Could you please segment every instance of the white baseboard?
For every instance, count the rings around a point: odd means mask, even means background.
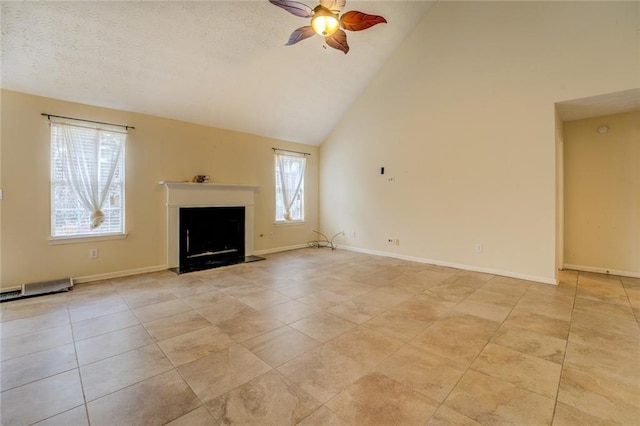
[[[640,273],[638,272],[610,269],[599,267],[586,266],[582,265],[565,264],[562,268],[566,269],[580,271],[614,275],[627,277],[640,278]]]
[[[411,261],[465,270],[490,274],[531,281],[547,284],[558,285],[557,279],[552,278],[536,276],[514,272],[463,264],[418,257],[409,256],[400,254],[367,249],[341,245],[338,249],[343,249],[356,252],[394,258]]]
[[[253,254],[258,256],[266,254],[275,253],[294,250],[302,248],[306,248],[309,247],[308,244],[304,243],[305,244],[300,244],[288,246],[280,247],[273,248],[255,251],[254,252]]]
[[[116,278],[147,273],[162,271],[168,269],[167,265],[158,265],[154,266],[133,269],[129,270],[112,272],[100,274],[79,277],[73,278],[74,283],[82,283]]]

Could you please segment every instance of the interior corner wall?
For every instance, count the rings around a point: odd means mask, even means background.
[[[487,271],[544,282],[556,283],[556,147],[553,103],[640,87],[638,48],[638,2],[437,2],[392,56],[321,147],[320,224],[325,234],[345,230],[347,237],[342,244],[355,249]],[[399,245],[387,245],[387,238],[399,239]],[[387,177],[394,177],[395,183],[387,183]]]
[[[2,106],[0,139],[2,152],[0,174],[5,197],[0,203],[2,218],[0,230],[2,240],[0,289],[10,289],[26,283],[67,277],[86,278],[164,268],[166,264],[166,195],[162,180],[186,181],[198,174],[210,175],[212,182],[260,186],[255,196],[254,247],[256,252],[274,251],[280,248],[301,245],[313,238],[318,222],[318,148],[236,132],[117,110],[96,107],[9,91],[3,89],[0,93]],[[50,139],[47,118],[40,116],[42,112],[92,120],[132,125],[137,129],[129,131],[126,148],[126,239],[58,245],[50,245]],[[273,147],[309,152],[305,178],[305,224],[274,226],[275,204]],[[89,259],[89,248],[99,248],[99,259]]]
[[[565,168],[565,264],[570,269],[587,270],[640,277],[640,111],[568,122],[564,122]],[[610,129],[607,133],[599,133],[598,128],[604,125]]]

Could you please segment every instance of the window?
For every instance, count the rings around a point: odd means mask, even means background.
[[[124,233],[124,147],[126,139],[126,131],[96,128],[87,123],[78,125],[51,121],[51,237],[56,238],[70,238],[96,236]]]
[[[306,158],[302,155],[297,155],[287,154],[276,151],[275,156],[275,189],[276,195],[275,200],[276,210],[275,215],[276,223],[300,222],[304,221],[304,175],[306,163]]]

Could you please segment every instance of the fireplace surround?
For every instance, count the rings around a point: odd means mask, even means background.
[[[198,183],[163,181],[159,182],[166,187],[167,247],[167,266],[179,272],[187,272],[181,270],[181,266],[180,249],[180,210],[184,209],[221,207],[230,208],[244,208],[244,256],[253,258],[254,212],[254,195],[258,186],[209,183]],[[222,250],[210,250],[214,251],[224,251]]]

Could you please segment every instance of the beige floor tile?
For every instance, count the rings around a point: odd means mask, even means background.
[[[278,292],[288,297],[293,298],[299,298],[310,295],[316,292],[321,290],[317,285],[306,282],[300,282],[294,281],[290,283],[290,284],[276,288]]]
[[[478,291],[487,291],[504,295],[515,296],[521,296],[527,292],[532,286],[532,282],[515,278],[500,276],[492,276]]]
[[[404,384],[438,402],[443,402],[446,397],[464,373],[464,369],[457,366],[447,359],[421,350],[411,346],[405,346],[381,363],[375,370],[399,382]]]
[[[629,305],[629,300],[625,291],[621,284],[615,285],[602,285],[598,284],[594,285],[586,285],[579,282],[576,297],[579,298],[585,298],[590,300],[622,305]]]
[[[232,298],[224,293],[219,291],[213,290],[214,291],[208,290],[209,291],[188,296],[181,299],[190,306],[195,309],[202,308],[213,305],[217,303],[226,302],[232,300]]]
[[[461,313],[468,314],[493,321],[502,322],[509,314],[513,308],[500,305],[471,300],[468,298],[457,305],[454,310]]]
[[[350,426],[346,421],[342,419],[330,410],[324,406],[322,406],[314,412],[303,420],[297,424],[300,426]]]
[[[577,286],[578,275],[578,271],[568,270],[558,270],[558,278],[559,284],[564,284],[570,286]]]
[[[566,340],[541,334],[507,325],[503,325],[496,333],[490,342],[530,355],[559,364],[562,364],[565,354]]]
[[[325,405],[352,425],[424,425],[437,408],[438,404],[408,387],[379,373],[370,373],[357,381]]]
[[[220,329],[238,342],[242,342],[249,339],[281,327],[285,324],[270,317],[269,315],[259,312],[253,312],[216,324]]]
[[[119,293],[130,309],[134,309],[149,305],[153,305],[174,300],[177,297],[161,287],[157,282],[149,282],[151,283],[140,284],[126,290],[119,290]]]
[[[114,313],[128,311],[130,307],[119,296],[115,295],[108,300],[95,303],[85,303],[69,308],[69,316],[72,322],[78,322]]]
[[[441,405],[432,416],[426,424],[426,426],[479,426],[479,423],[460,413],[444,405]]]
[[[96,426],[103,425],[107,426],[120,425],[162,425],[183,415],[199,406],[200,402],[194,393],[176,371],[172,370],[140,382],[87,404],[88,411],[91,424]]]
[[[637,337],[633,336],[628,336],[612,333],[596,328],[596,329],[588,327],[572,324],[568,341],[599,348],[609,350],[621,351],[627,353],[632,353],[638,350],[639,344]]]
[[[66,313],[68,311],[67,304],[63,301],[39,298],[27,298],[3,303],[2,314],[0,322],[4,322],[19,319],[41,315],[52,314],[61,311]]]
[[[285,326],[243,342],[244,346],[264,361],[273,367],[276,367],[312,349],[321,344],[320,342],[288,326]]]
[[[546,397],[555,399],[560,378],[561,365],[525,354],[502,346],[489,343],[474,362],[470,368],[503,380]]]
[[[61,310],[41,315],[2,322],[0,326],[0,338],[4,339],[15,336],[32,333],[62,326],[69,323],[69,313],[65,310]]]
[[[504,381],[472,370],[468,370],[446,400],[445,405],[482,424],[542,425],[551,423],[554,407],[554,400],[523,389]]]
[[[142,325],[131,327],[76,342],[76,349],[79,365],[85,365],[94,362],[140,347],[153,343],[153,340],[146,331]]]
[[[329,348],[323,346],[306,353],[280,366],[277,370],[286,377],[297,384],[315,398],[324,403],[336,395],[367,372],[366,366]]]
[[[572,318],[572,326],[579,326],[607,333],[617,334],[622,336],[633,337],[640,341],[640,328],[637,322],[634,320],[623,319],[615,316],[590,312],[574,312]]]
[[[545,335],[561,339],[567,339],[569,332],[570,324],[568,320],[562,320],[528,311],[515,308],[504,322],[504,324]]]
[[[349,297],[339,295],[335,293],[325,290],[321,290],[305,296],[295,299],[300,302],[322,310],[325,310],[342,303],[350,299]]]
[[[207,402],[229,391],[270,370],[272,368],[241,345],[236,345],[208,356],[178,367],[178,370],[202,402]]]
[[[174,368],[156,344],[151,344],[146,346],[84,366],[80,368],[86,401],[91,401],[135,383]]]
[[[4,361],[66,344],[73,343],[73,335],[70,323],[65,325],[27,334],[21,334],[16,336],[0,339],[0,360]]]
[[[210,326],[180,335],[158,342],[159,346],[170,360],[174,366],[178,366],[203,358],[221,350],[226,349],[237,343],[234,340],[216,326]]]
[[[523,298],[518,303],[514,309],[514,311],[525,311],[565,321],[570,321],[572,309],[572,305],[561,302],[557,302],[536,298]]]
[[[411,314],[404,312],[387,311],[362,324],[362,326],[384,335],[404,342],[408,342],[432,324],[431,322],[417,319]]]
[[[282,376],[276,371],[272,370],[207,403],[207,407],[214,418],[223,424],[235,424],[276,425],[288,423],[294,425],[306,417],[322,405],[321,403],[296,385]]]
[[[369,367],[373,367],[398,350],[404,343],[394,339],[365,328],[361,327],[350,330],[325,345]]]
[[[356,324],[361,324],[381,313],[385,311],[385,308],[369,304],[355,300],[351,300],[333,307],[326,311]]]
[[[290,300],[290,298],[278,292],[270,290],[262,290],[264,291],[255,292],[244,296],[236,297],[239,301],[257,310],[259,310],[281,303],[285,302]]]
[[[341,280],[329,278],[329,279],[323,281],[322,284],[323,289],[329,291],[338,295],[350,298],[354,298],[376,290],[376,287],[371,285],[347,280]]]
[[[355,301],[387,309],[396,306],[414,296],[411,292],[403,290],[398,290],[392,291],[392,288],[384,288],[369,292],[354,299]]]
[[[631,307],[629,306],[613,304],[602,302],[584,298],[575,298],[574,313],[580,313],[589,314],[593,313],[615,318],[620,318],[629,321],[635,321],[634,313]]]
[[[456,314],[438,321],[410,342],[414,346],[431,353],[439,355],[456,363],[458,367],[465,368],[469,366],[486,345],[498,327],[499,323],[471,315],[463,314]]]
[[[68,344],[5,361],[0,364],[0,389],[3,391],[61,373],[78,367],[74,344]]]
[[[584,372],[571,367],[564,367],[562,374],[558,396],[558,401],[576,408],[594,417],[603,419],[612,424],[616,422],[623,424],[636,424],[640,416],[640,388],[610,379],[597,374],[597,371]]]
[[[35,424],[38,426],[88,426],[89,424],[86,407],[83,405],[76,407],[72,409],[51,417]]]
[[[553,426],[583,426],[587,425],[592,426],[609,426],[613,424],[621,424],[619,423],[614,423],[609,419],[596,417],[586,413],[574,407],[558,402],[556,406],[553,422]]]
[[[521,299],[522,295],[517,293],[516,294],[510,293],[501,293],[484,288],[488,285],[486,285],[470,295],[466,300],[470,300],[480,302],[487,303],[509,308],[513,308],[518,302]]]
[[[319,308],[310,306],[300,302],[294,300],[275,305],[259,311],[270,316],[286,324],[290,324],[299,320],[315,314],[322,310]]]
[[[193,331],[202,328],[208,327],[212,325],[211,323],[195,311],[189,311],[184,313],[161,319],[147,323],[144,326],[148,333],[157,341],[163,340]]]
[[[74,369],[45,379],[27,384],[1,393],[0,398],[2,402],[2,424],[9,425],[17,425],[30,424],[40,421],[78,406],[84,404],[83,394],[78,370]]]
[[[85,339],[140,324],[140,323],[136,316],[131,311],[127,310],[126,311],[118,312],[97,317],[78,322],[72,324],[74,339],[77,341]]]
[[[322,312],[293,323],[290,326],[303,333],[321,342],[326,342],[334,338],[355,327],[356,327],[356,324],[331,314],[324,312]]]
[[[629,352],[618,350],[614,347],[606,348],[598,348],[591,345],[584,345],[573,342],[569,342],[567,348],[567,352],[564,363],[565,367],[570,367],[584,372],[597,371],[597,374],[610,378],[612,380],[623,382],[631,386],[640,387],[640,343],[634,351]]]
[[[163,318],[169,317],[174,315],[192,310],[190,306],[180,299],[171,300],[159,303],[146,305],[142,307],[133,310],[133,312],[138,318],[143,323],[154,321]]]
[[[166,424],[166,426],[216,426],[219,424],[204,406],[202,406]]]
[[[420,294],[391,308],[392,311],[403,312],[409,314],[416,319],[428,322],[432,322],[444,316],[455,306],[455,303],[439,301],[435,296]]]
[[[196,310],[214,325],[236,317],[242,316],[256,311],[247,305],[235,300],[231,300],[200,308]]]

